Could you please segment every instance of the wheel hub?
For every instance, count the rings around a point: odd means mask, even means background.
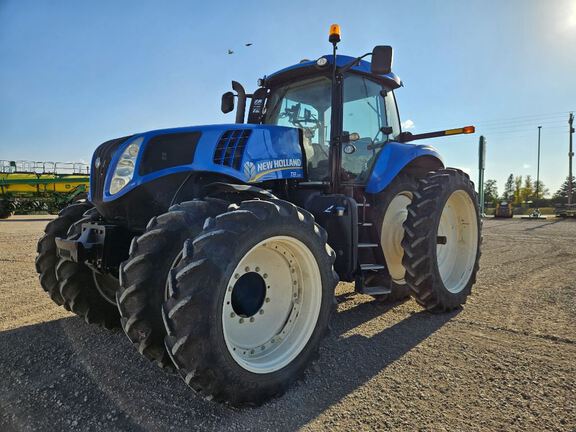
[[[314,328],[320,307],[321,295],[321,283],[319,269],[313,256],[304,244],[294,238],[277,236],[262,242],[254,247],[241,259],[229,281],[223,304],[222,317],[224,338],[230,353],[236,362],[246,369],[256,373],[266,373],[279,369],[290,362],[304,347]]]
[[[253,316],[261,310],[266,298],[266,283],[263,277],[257,272],[248,272],[241,276],[234,285],[231,297],[231,305],[234,312],[239,316],[244,318],[248,318]]]

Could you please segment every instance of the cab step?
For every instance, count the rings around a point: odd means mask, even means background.
[[[368,263],[364,264],[361,264],[360,266],[362,271],[377,271],[384,270],[385,268],[385,266],[381,264],[375,264]]]
[[[373,296],[390,294],[391,293],[391,289],[390,287],[380,286],[365,286],[360,293]]]
[[[378,247],[380,246],[376,243],[358,243],[358,248],[373,248]]]

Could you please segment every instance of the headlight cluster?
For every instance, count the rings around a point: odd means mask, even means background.
[[[135,171],[136,161],[140,148],[140,147],[144,139],[145,138],[141,137],[131,142],[121,155],[116,165],[110,184],[109,191],[112,196],[123,189],[133,177]]]

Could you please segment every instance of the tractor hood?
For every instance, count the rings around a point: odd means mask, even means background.
[[[222,124],[157,130],[133,135],[104,143],[94,153],[91,172],[90,201],[103,202],[116,200],[141,185],[166,176],[194,171],[215,173],[246,183],[258,183],[269,180],[304,178],[304,161],[301,130],[295,128],[271,125],[241,124]],[[139,148],[133,160],[134,170],[131,178],[127,176],[121,177],[116,170],[118,163],[126,154],[128,147],[137,143]],[[111,182],[116,175],[125,185],[119,190],[111,194]]]

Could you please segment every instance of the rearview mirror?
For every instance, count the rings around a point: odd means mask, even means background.
[[[234,110],[234,93],[229,91],[230,92],[227,92],[222,95],[221,104],[221,111],[225,114],[230,112]]]
[[[378,75],[389,74],[391,71],[393,60],[393,48],[390,46],[375,46],[372,53],[371,64],[371,72]]]

